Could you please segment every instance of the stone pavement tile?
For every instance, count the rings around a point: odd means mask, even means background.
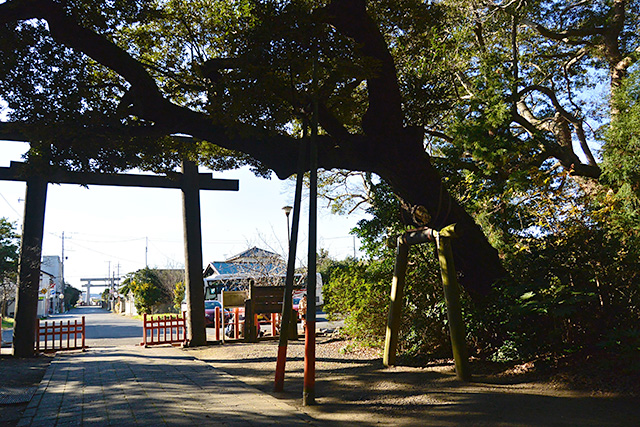
[[[269,395],[261,392],[222,372],[173,348],[154,349],[122,348],[104,349],[56,357],[47,371],[39,389],[39,401],[32,399],[31,412],[21,420],[21,425],[87,425],[144,425],[294,425],[314,424],[313,419],[305,414]]]
[[[33,419],[33,417],[27,416],[23,416],[20,420],[16,425],[17,427],[21,427],[30,426]]]
[[[27,407],[28,409],[37,407],[39,404],[44,394],[44,391],[39,388],[33,396]]]
[[[24,418],[28,417],[30,418],[34,416],[36,412],[36,408],[34,407],[32,408],[28,408],[23,412],[22,417]]]
[[[82,426],[83,424],[81,420],[82,419],[69,419],[67,420],[60,420],[56,423],[56,427],[67,427]]]

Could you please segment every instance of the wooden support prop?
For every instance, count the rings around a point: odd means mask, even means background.
[[[408,259],[409,245],[401,236],[398,239],[396,250],[396,257],[391,292],[391,299],[389,312],[386,331],[385,344],[383,356],[383,364],[386,366],[394,366],[396,361],[396,356],[398,340],[398,335],[402,313],[405,279]]]
[[[257,332],[256,327],[260,327],[256,320],[256,315],[253,309],[252,298],[245,300],[245,311],[244,332],[244,336],[245,342],[253,343],[257,342]]]
[[[460,289],[457,278],[453,260],[453,256],[451,247],[450,236],[456,236],[453,228],[447,227],[436,235],[436,241],[441,271],[444,292],[447,309],[447,315],[457,377],[463,381],[470,381],[471,375],[465,336],[465,327],[462,312],[460,298]]]
[[[409,249],[411,245],[434,241],[437,247],[450,333],[457,376],[461,381],[469,381],[471,377],[465,335],[465,330],[460,301],[460,291],[453,262],[450,239],[457,237],[456,225],[453,224],[444,228],[440,232],[427,228],[410,231],[398,237],[396,242],[389,242],[396,245],[397,251],[391,293],[391,299],[388,319],[383,357],[383,363],[386,367],[395,365],[396,359],[397,345],[404,295],[403,296]]]
[[[308,249],[307,296],[307,309],[305,323],[305,350],[303,396],[302,402],[304,406],[315,405],[315,351],[316,339],[315,335],[316,293],[317,215],[317,183],[318,155],[317,142],[318,130],[317,59],[313,61],[313,82],[312,86],[313,94],[313,112],[311,120],[311,133],[309,155],[309,226]]]

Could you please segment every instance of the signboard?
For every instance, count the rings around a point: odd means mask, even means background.
[[[244,303],[247,298],[247,291],[223,291],[221,295],[222,295],[222,303],[223,307],[227,308],[238,307],[244,307]]]

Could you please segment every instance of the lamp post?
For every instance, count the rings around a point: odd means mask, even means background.
[[[287,227],[288,245],[290,242],[290,231],[289,216],[293,208],[290,206],[286,206],[282,208],[285,213],[287,220]]]

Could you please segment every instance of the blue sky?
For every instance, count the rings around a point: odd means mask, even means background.
[[[110,272],[124,274],[144,267],[146,257],[149,267],[168,268],[181,268],[184,262],[181,199],[180,190],[92,186],[87,189],[76,185],[57,185],[49,184],[42,255],[60,255],[62,250],[61,232],[65,232],[65,280],[79,289],[81,278],[104,277]],[[293,204],[294,183],[273,178],[269,180],[255,177],[249,170],[243,169],[224,173],[214,172],[214,178],[239,179],[240,192],[201,191],[201,207],[204,262],[219,261],[253,246],[257,246],[284,255],[286,251],[287,223],[282,207]],[[358,250],[359,242],[348,233],[364,215],[335,216],[323,209],[319,212],[318,227],[318,248],[326,248],[335,259],[342,259]],[[18,182],[0,181],[0,216],[18,223],[20,232],[24,207],[25,184]],[[28,148],[28,144],[0,141],[0,166],[9,166],[10,161],[21,161],[20,157]],[[303,208],[298,257],[306,265],[307,229],[308,225],[307,211]],[[303,198],[303,205],[308,204],[308,198]]]

